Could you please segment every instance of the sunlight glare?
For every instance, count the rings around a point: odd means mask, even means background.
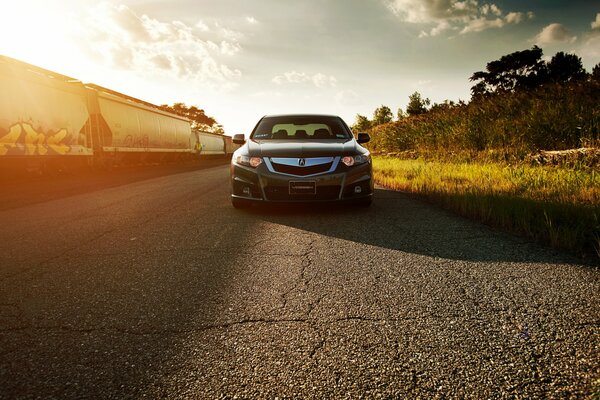
[[[73,8],[77,3],[71,0],[55,1],[50,2],[42,0],[23,0],[14,2],[7,2],[1,6],[3,18],[0,27],[0,54],[14,58],[46,68],[69,74],[77,73],[82,65],[79,59],[75,37],[77,21],[73,21],[75,13]]]

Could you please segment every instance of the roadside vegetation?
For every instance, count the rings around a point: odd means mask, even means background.
[[[587,258],[600,259],[600,134],[600,64],[589,74],[583,69],[580,57],[572,54],[558,53],[548,62],[542,60],[542,50],[535,46],[531,49],[512,53],[487,64],[486,70],[474,73],[471,78],[474,84],[470,101],[433,103],[416,92],[410,96],[406,111],[398,110],[395,120],[389,107],[382,106],[375,110],[372,120],[358,114],[353,130],[357,132],[368,131],[372,138],[368,146],[374,155],[375,179],[378,184],[394,189],[410,191],[462,214],[516,233],[528,236]]]
[[[206,115],[204,110],[193,105],[188,107],[184,103],[178,102],[170,106],[165,104],[159,106],[162,110],[180,115],[181,116],[190,120],[192,129],[223,135],[225,134],[223,127],[215,118]]]
[[[600,241],[598,203],[600,199],[600,174],[593,170],[579,170],[544,166],[510,165],[492,162],[483,163],[436,161],[428,161],[422,158],[413,160],[394,157],[376,156],[374,160],[374,174],[376,182],[385,187],[423,195],[428,199],[465,216],[572,251],[582,256],[600,256]]]

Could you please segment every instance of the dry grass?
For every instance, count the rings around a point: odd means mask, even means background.
[[[461,163],[418,160],[405,160],[387,157],[374,157],[374,175],[377,183],[388,188],[412,192],[426,197],[462,214],[542,241],[574,252],[581,256],[600,258],[600,174],[593,169],[572,169],[540,166],[512,165],[497,163]]]

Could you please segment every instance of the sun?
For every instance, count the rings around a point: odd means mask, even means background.
[[[67,70],[72,73],[77,71],[82,65],[74,55],[78,53],[77,32],[78,21],[74,17],[84,1],[78,3],[71,0],[55,1],[33,0],[20,0],[18,1],[4,2],[0,7],[2,18],[0,25],[0,54],[63,73]]]

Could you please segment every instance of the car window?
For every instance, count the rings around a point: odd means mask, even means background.
[[[252,134],[251,138],[255,140],[345,140],[351,138],[351,135],[340,119],[336,117],[316,116],[284,116],[280,117],[265,117],[259,123]]]

